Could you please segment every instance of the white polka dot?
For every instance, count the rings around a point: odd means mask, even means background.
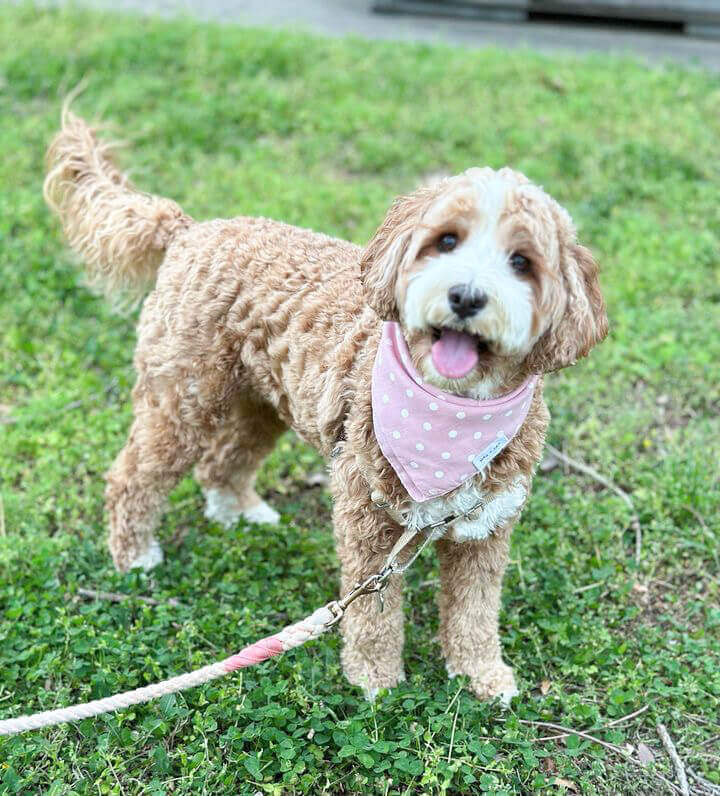
[[[453,439],[457,437],[457,431],[453,429],[448,432],[448,436]]]
[[[448,452],[442,452],[441,457],[446,460],[449,459],[451,454]]]
[[[483,420],[487,421],[492,419],[492,414],[487,414],[483,415]]]
[[[431,402],[428,406],[428,408],[432,411],[437,411],[438,409],[439,408],[437,403],[433,402]]]
[[[414,392],[413,390],[408,388],[405,392],[406,392],[407,397],[412,397],[414,396]]]
[[[481,438],[482,436],[482,432],[478,431],[473,434],[473,438],[476,439],[476,440]]]
[[[417,469],[419,465],[418,464],[416,461],[410,461],[409,463],[412,469]]]
[[[444,477],[444,472],[441,470],[437,470],[434,474],[436,478],[440,479]]]
[[[459,419],[463,419],[466,417],[466,413],[462,411],[460,411],[456,413],[456,417]]]
[[[401,435],[399,431],[395,430],[392,433],[392,437],[395,439],[400,439]]]
[[[382,402],[386,404],[389,403],[389,396],[386,394],[385,393],[382,397]]]
[[[418,442],[415,446],[417,451],[423,451],[425,447],[423,444],[423,443]]]
[[[424,422],[426,423],[423,423],[423,428],[425,431],[429,431],[432,429],[432,425],[428,422]]]
[[[389,377],[390,381],[394,382],[396,379],[395,374],[391,372],[389,375]]]
[[[513,411],[512,409],[505,413],[505,416],[508,417],[512,415]]]
[[[407,409],[403,408],[401,411],[401,415],[403,418],[407,418],[409,415],[409,413]]]

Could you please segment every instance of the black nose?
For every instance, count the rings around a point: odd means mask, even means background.
[[[448,292],[448,299],[450,307],[455,314],[462,319],[470,317],[478,313],[487,304],[488,298],[486,294],[480,291],[476,290],[465,284],[459,284],[450,288]]]

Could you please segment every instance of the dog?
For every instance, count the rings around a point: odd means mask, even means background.
[[[373,239],[364,247],[262,217],[196,222],[173,201],[140,192],[113,163],[109,145],[98,140],[95,130],[65,108],[61,128],[48,151],[45,197],[60,219],[70,246],[84,259],[89,282],[117,300],[146,296],[140,316],[135,357],[134,417],[127,442],[108,473],[106,495],[110,550],[117,570],[153,567],[163,559],[153,533],[169,492],[192,466],[204,491],[207,517],[231,527],[240,518],[270,525],[279,517],[254,491],[255,471],[287,427],[328,458],[334,502],[333,521],[343,592],[381,568],[389,550],[405,529],[455,517],[436,546],[440,569],[440,640],[449,675],[464,674],[478,698],[508,700],[518,692],[513,671],[502,659],[498,622],[502,579],[507,563],[511,530],[527,499],[550,417],[543,399],[543,374],[573,364],[607,336],[608,322],[594,257],[578,240],[569,214],[543,190],[512,169],[472,168],[458,176],[440,179],[394,201]],[[344,674],[370,698],[404,679],[401,577],[392,577],[381,613],[370,596],[355,601],[342,621]]]

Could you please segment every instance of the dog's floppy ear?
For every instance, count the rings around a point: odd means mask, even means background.
[[[608,322],[604,300],[600,288],[598,276],[598,266],[590,250],[577,242],[574,229],[567,213],[557,205],[554,214],[559,227],[560,244],[559,248],[560,266],[566,297],[565,311],[542,336],[528,356],[528,365],[532,372],[540,373],[554,371],[574,364],[576,360],[587,355],[592,348],[603,340],[608,332]]]
[[[363,251],[360,262],[360,276],[365,289],[368,302],[382,320],[400,320],[395,297],[395,288],[398,271],[401,265],[410,254],[413,235],[431,199],[437,195],[437,187],[425,187],[419,189],[411,195],[398,197],[393,202],[383,222]]]

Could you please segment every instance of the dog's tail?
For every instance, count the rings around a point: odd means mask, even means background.
[[[141,192],[134,187],[126,175],[117,169],[109,155],[112,144],[97,141],[94,130],[80,118],[70,112],[66,104],[62,113],[61,129],[48,149],[44,195],[48,204],[58,214],[70,246],[85,260],[89,285],[113,297],[116,303],[139,298],[151,287],[168,245],[174,236],[194,222],[174,201]]]

